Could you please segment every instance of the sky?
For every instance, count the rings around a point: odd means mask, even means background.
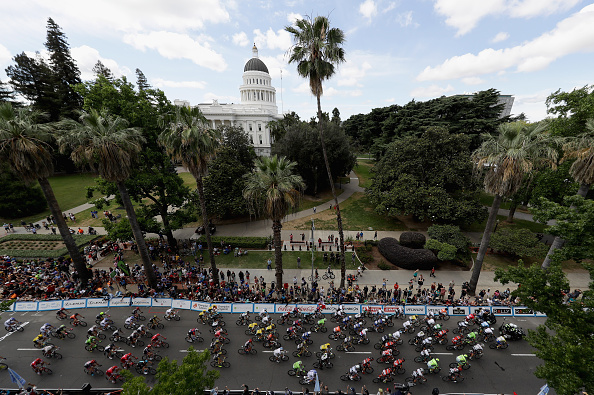
[[[43,54],[47,20],[50,16],[63,29],[84,81],[93,78],[92,68],[99,59],[117,75],[136,81],[135,68],[142,70],[151,85],[163,90],[170,100],[188,100],[193,105],[218,99],[222,103],[240,103],[239,88],[245,62],[251,58],[254,43],[268,68],[276,91],[279,112],[294,111],[306,121],[316,113],[316,102],[305,79],[298,76],[295,64],[287,64],[292,38],[284,29],[297,19],[320,15],[329,17],[331,26],[344,30],[346,39],[344,46],[346,61],[338,66],[336,74],[324,83],[324,94],[321,101],[323,111],[330,112],[337,107],[343,120],[350,116],[393,104],[404,105],[412,100],[424,101],[441,96],[475,92],[491,88],[516,97],[511,114],[525,113],[530,121],[539,121],[547,116],[545,98],[556,90],[569,91],[594,83],[594,4],[589,1],[575,0],[175,0],[1,0],[0,5],[0,81],[7,82],[5,68],[12,64],[12,57],[22,52]]]

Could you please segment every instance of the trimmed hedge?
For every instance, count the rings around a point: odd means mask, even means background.
[[[2,237],[0,240],[0,255],[4,256],[5,255],[18,258],[56,258],[68,254],[67,248],[65,247],[55,250],[48,251],[40,250],[5,249],[2,248],[2,242],[11,240],[44,241],[64,241],[60,235],[46,234],[12,234]],[[78,248],[99,237],[96,235],[72,235]]]
[[[426,238],[423,233],[415,232],[403,232],[400,237],[399,244],[405,247],[416,249],[423,249],[426,242]]]
[[[422,249],[413,249],[400,245],[396,239],[388,237],[380,240],[378,244],[378,251],[391,263],[402,268],[412,270],[420,269],[424,270],[429,269],[438,262],[437,257],[430,250]]]
[[[235,248],[235,247],[248,248],[263,249],[267,249],[268,245],[270,242],[270,238],[266,237],[243,237],[231,236],[227,237],[219,236],[211,236],[211,240],[216,247],[220,246],[221,241],[223,241],[225,245],[230,245]],[[197,240],[197,242],[202,242],[204,248],[206,241],[206,237],[202,234]]]

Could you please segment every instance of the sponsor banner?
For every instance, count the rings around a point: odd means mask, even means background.
[[[401,310],[403,310],[403,306],[390,306],[386,305],[385,307],[384,305],[384,312],[388,314],[392,314],[397,312]]]
[[[492,309],[492,313],[496,316],[511,316],[513,315],[511,307],[497,306],[493,306]]]
[[[426,307],[426,312],[427,314],[431,312],[435,314],[436,315],[440,314],[438,313],[446,306],[441,306],[429,305],[427,306]]]
[[[546,314],[539,312],[535,312],[535,314],[533,314],[537,317],[546,317]]]
[[[206,310],[210,307],[210,303],[193,301],[191,305],[191,310],[199,311]]]
[[[253,306],[253,312],[258,314],[265,309],[267,310],[269,314],[272,313],[274,313],[275,309],[275,304],[259,304],[255,303]]]
[[[133,298],[132,301],[132,305],[135,306],[151,306],[151,298]]]
[[[152,306],[155,307],[170,307],[172,303],[172,299],[168,298],[158,298],[160,299],[153,298],[152,301]]]
[[[289,313],[298,305],[294,304],[289,304],[287,305],[277,305],[276,308],[276,313],[281,313],[289,312]]]
[[[344,311],[349,314],[357,314],[361,312],[361,306],[357,304],[358,305],[350,305],[346,304],[348,305],[344,305]]]
[[[405,308],[405,314],[408,315],[418,315],[416,314],[424,315],[426,306],[422,305],[406,305]]]
[[[75,299],[71,300],[64,300],[61,306],[65,308],[65,309],[84,308],[86,307],[86,299]]]
[[[338,305],[326,305],[324,309],[322,309],[322,313],[327,314],[331,314],[335,313],[338,309]]]
[[[15,302],[14,305],[14,311],[37,311],[38,302]]]
[[[253,305],[250,303],[238,303],[236,304],[232,304],[232,312],[234,313],[253,312]]]
[[[96,298],[90,298],[88,299],[87,300],[87,308],[109,307],[109,301],[107,300]]]
[[[450,307],[448,308],[450,316],[451,315],[460,315],[465,316],[469,314],[469,307],[467,306],[457,306],[453,307]]]
[[[298,310],[299,308],[300,312],[307,313],[313,313],[316,311],[317,307],[317,305],[315,304],[309,304],[305,305],[300,304],[299,306],[298,304]],[[278,313],[278,309],[277,307],[277,311]]]
[[[129,307],[130,305],[130,298],[128,297],[121,298],[117,297],[119,298],[114,298],[109,301],[109,307]]]
[[[213,308],[216,307],[217,311],[223,313],[231,313],[232,311],[232,304],[228,303],[222,303],[218,304],[213,304]]]
[[[513,315],[516,316],[520,315],[521,316],[534,316],[534,311],[526,307],[513,307]]]
[[[54,301],[45,301],[39,302],[37,308],[39,311],[54,310],[59,310],[62,306],[62,302],[61,300],[58,300]]]
[[[469,306],[470,312],[474,314],[480,310],[485,310],[489,311],[492,309],[488,306]]]
[[[361,307],[361,311],[363,312],[368,311],[373,313],[378,311],[382,309],[383,306],[379,305],[362,305]]]
[[[191,308],[192,302],[189,300],[173,300],[172,303],[172,307],[177,309],[181,309],[190,310]]]

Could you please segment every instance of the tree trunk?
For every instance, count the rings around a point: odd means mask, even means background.
[[[168,213],[165,207],[160,213],[162,220],[163,226],[165,231],[165,235],[167,239],[168,245],[171,247],[172,251],[177,251],[177,241],[173,235],[173,233],[169,226],[170,222],[168,217]]]
[[[497,218],[499,208],[502,201],[502,196],[497,194],[494,198],[487,222],[485,228],[476,260],[475,260],[469,285],[469,294],[474,295],[476,290],[483,262]]]
[[[202,219],[203,219],[203,226],[206,238],[208,248],[213,279],[215,287],[218,287],[219,283],[219,275],[215,260],[214,250],[211,237],[205,198],[204,194],[203,185],[203,179],[201,175],[197,175],[199,176],[195,176],[197,185],[197,189],[199,196]]]
[[[513,223],[513,221],[516,209],[518,205],[516,202],[512,202],[511,206],[510,207],[509,212],[507,217],[506,222]]]
[[[547,270],[550,266],[553,254],[558,249],[562,248],[565,242],[560,236],[556,236],[541,266],[542,270]],[[590,188],[590,184],[581,184],[579,189],[577,195],[585,198]]]
[[[144,237],[138,223],[137,217],[128,192],[124,182],[120,181],[116,182],[122,201],[128,217],[129,221],[143,265],[149,286],[153,289],[157,289],[157,281],[148,252]]]
[[[50,211],[54,218],[61,236],[68,251],[75,268],[79,274],[83,285],[86,285],[87,281],[92,278],[92,273],[87,268],[86,263],[75,242],[63,217],[63,215],[48,179],[46,177],[37,179],[40,185],[48,204]]]
[[[341,275],[340,288],[344,288],[345,286],[346,269],[345,262],[344,236],[340,209],[332,175],[328,159],[323,135],[322,122],[323,122],[320,97],[318,93],[317,98],[319,128],[319,132],[325,165],[327,170],[330,185],[336,208],[337,224],[339,235],[339,244],[340,252],[339,256],[341,267]]]
[[[282,288],[283,284],[283,275],[282,256],[281,233],[282,225],[280,220],[273,220],[273,240],[275,252],[275,268],[276,286],[276,290],[280,292]]]

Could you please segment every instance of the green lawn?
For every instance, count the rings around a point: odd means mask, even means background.
[[[506,216],[498,215],[497,218],[499,220],[500,226],[512,226],[522,228],[526,228],[533,232],[538,233],[542,233],[547,225],[544,224],[525,220],[515,219],[513,223],[508,223],[504,221],[508,218]],[[485,228],[487,219],[480,223],[474,223],[469,226],[462,228],[462,231],[471,232],[483,232]]]
[[[298,211],[302,211],[316,207],[333,199],[333,197],[330,188],[328,190],[321,192],[318,197],[310,196],[312,195],[306,195],[302,197]],[[337,197],[344,192],[344,189],[336,189]]]
[[[190,187],[191,191],[192,190],[196,189],[196,181],[194,177],[188,172],[177,173],[184,182],[184,185]]]
[[[354,169],[353,169],[359,179],[359,186],[363,188],[369,188],[371,185],[371,178],[370,169],[374,166],[374,162],[357,159],[357,164]]]
[[[86,187],[95,185],[95,179],[99,176],[89,173],[83,173],[79,174],[74,174],[55,176],[50,178],[49,180],[59,204],[63,212],[68,212],[68,210],[88,202],[86,195]],[[16,225],[20,225],[20,221],[22,220],[28,223],[37,221],[46,218],[50,213],[49,208],[38,214],[24,218],[5,220],[0,218],[1,222],[11,222]],[[96,194],[94,198],[101,197]]]

